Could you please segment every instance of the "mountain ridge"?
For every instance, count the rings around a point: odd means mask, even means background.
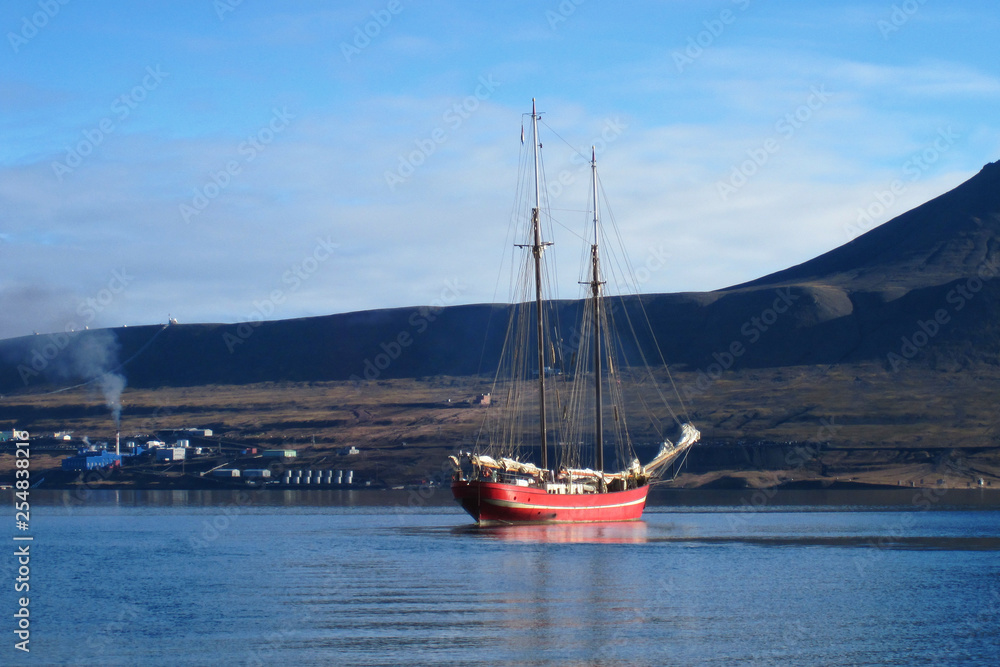
[[[975,363],[997,364],[1000,317],[991,305],[1000,294],[1000,287],[991,279],[1000,274],[1000,162],[993,162],[959,186],[815,258],[760,278],[712,292],[671,293],[617,298],[629,317],[649,316],[656,337],[627,352],[635,359],[661,349],[668,364],[691,370],[745,368],[874,361],[893,369],[893,363],[922,363],[957,369]],[[8,393],[87,380],[79,370],[79,356],[103,340],[105,358],[119,360],[103,369],[126,374],[130,385],[149,387],[289,381],[371,381],[402,377],[493,375],[510,305],[472,304],[454,306],[377,309],[332,315],[252,323],[156,325],[29,336],[0,341],[0,390]],[[581,301],[563,300],[549,304],[559,321],[575,322]]]
[[[868,286],[871,278],[884,277],[885,268],[911,269],[898,278],[934,280],[938,273],[955,277],[954,269],[980,263],[1000,248],[1000,160],[986,165],[974,176],[955,188],[860,235],[843,245],[799,264],[750,281],[720,290],[725,291],[765,285],[776,285],[822,279],[833,284],[851,282],[853,287]],[[853,276],[843,270],[844,265],[859,273]],[[937,224],[926,224],[932,216]],[[989,239],[988,247],[981,243]],[[916,230],[916,235],[907,234]]]

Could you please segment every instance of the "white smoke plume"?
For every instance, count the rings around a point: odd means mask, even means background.
[[[120,430],[120,426],[122,407],[121,396],[126,384],[126,380],[124,376],[116,373],[106,373],[100,377],[97,383],[104,397],[106,404],[110,411],[115,424],[116,430]]]
[[[101,392],[117,429],[119,429],[122,409],[121,395],[128,381],[120,372],[118,357],[119,344],[116,336],[110,330],[99,330],[81,334],[67,350],[70,374],[86,381],[92,381]]]

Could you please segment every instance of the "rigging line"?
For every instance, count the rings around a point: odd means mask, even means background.
[[[654,388],[676,423],[680,426],[681,422],[676,413],[667,401],[654,377],[646,355],[640,344],[637,344],[637,349],[644,366],[648,372],[653,383]],[[655,347],[660,357],[661,363],[667,371],[669,378],[669,368],[664,360],[650,322],[642,304],[641,297],[636,296],[634,300],[638,303],[640,310],[643,314],[649,331]],[[622,309],[627,323],[634,339],[639,340],[635,327],[629,314],[627,305],[622,297],[621,303],[623,307]],[[679,393],[674,385],[675,393],[682,406],[682,413],[684,408]],[[673,382],[671,378],[672,387]]]
[[[686,408],[673,380],[646,312],[640,296],[636,293],[635,300],[638,304],[646,322],[647,329],[650,333],[661,362],[667,372],[672,387],[682,408],[682,412],[687,420]],[[656,382],[642,346],[637,344],[637,350],[644,366],[650,375],[654,388],[674,420],[679,425],[681,421],[666,399]],[[624,248],[624,244],[612,210],[611,210],[605,193],[604,200],[611,226],[620,245]],[[638,342],[638,336],[623,297],[619,295],[618,297],[621,301],[625,318],[634,339]],[[635,287],[634,292],[638,293],[638,282],[629,264],[624,261],[624,271],[623,266],[619,266],[619,270],[623,272],[623,277],[629,278]],[[598,185],[603,193],[603,186],[598,175]]]
[[[522,183],[527,161],[527,152],[523,150],[519,165],[517,183],[514,200],[508,219],[507,231],[505,236],[503,256],[507,257],[511,237],[517,235],[518,210],[523,199]],[[492,444],[503,438],[496,430],[496,413],[498,409],[493,407],[491,402],[481,421],[474,443],[478,451],[485,435],[489,440],[486,446],[489,450]],[[497,396],[498,385],[508,354],[508,343],[510,339],[512,322],[509,318],[491,386],[491,396]],[[483,340],[477,375],[481,375],[483,362],[485,355],[490,327],[496,309],[491,307]],[[517,252],[510,250],[510,262],[509,295],[514,296],[514,280],[515,268],[521,263],[515,261]],[[500,283],[506,262],[502,259],[498,267],[493,299],[493,303],[496,303]],[[512,303],[507,308],[517,308]],[[500,448],[507,449],[501,442]]]
[[[541,200],[539,204],[539,219],[541,224],[543,214],[550,228],[553,223],[566,227],[551,215],[550,200],[545,173],[545,155],[539,152],[539,165],[541,180]],[[552,253],[549,259],[543,263],[543,269],[547,275],[545,280],[551,280],[548,293],[551,299],[559,299],[558,288],[558,281],[552,280],[552,276],[559,276],[557,259],[557,253]],[[554,244],[553,240],[548,242]]]
[[[642,362],[643,367],[650,377],[653,387],[663,404],[671,415],[676,424],[680,425],[681,422],[677,414],[666,399],[659,387],[653,374],[648,361],[644,352],[637,333],[628,312],[628,307],[623,296],[619,295],[617,298],[622,307],[622,311],[632,337],[636,342],[636,349]],[[648,411],[652,413],[651,409],[646,402],[644,398],[639,398]],[[657,432],[662,436],[662,430],[656,428]],[[655,339],[655,335],[651,336]]]
[[[687,422],[691,421],[686,406],[676,385],[669,367],[665,360],[657,338],[654,332],[652,336],[657,352],[661,360],[671,386],[677,398],[681,408],[681,412]],[[637,298],[641,312],[652,333],[652,326],[641,298]]]
[[[571,144],[564,138],[556,132],[553,128],[543,121],[544,120],[539,119],[542,123],[547,128],[558,138],[562,141],[576,153],[586,160],[589,165],[589,158],[576,147]]]
[[[507,255],[510,240],[514,229],[516,225],[518,204],[520,196],[516,191],[508,221],[501,260],[498,267],[493,296],[492,303],[496,303],[497,297],[505,263],[502,258]],[[483,343],[477,370],[477,377],[482,375],[482,366],[487,346],[488,335],[493,316],[494,310],[492,307],[487,320],[486,331],[483,337]],[[522,176],[527,159],[527,150],[521,149],[522,156],[519,161],[517,184],[524,182]]]
[[[638,344],[639,338],[631,317],[628,313],[628,307],[623,297],[619,296],[626,322],[633,337],[637,342],[637,350],[643,365],[649,375],[653,385],[660,399],[670,413],[675,422],[680,426],[681,422],[677,414],[666,399],[654,377],[646,355],[642,348],[641,344]],[[647,316],[646,320],[651,336],[656,344],[655,334],[653,332]],[[635,299],[642,309],[641,299],[637,297]],[[661,362],[666,368],[666,364],[662,360],[662,352],[661,354]]]
[[[671,373],[650,321],[638,289],[638,281],[629,266],[632,281],[635,286],[636,298],[647,327],[652,335],[653,342],[661,363],[666,371],[669,382],[681,408],[681,413],[689,423],[690,417],[687,408]],[[608,204],[608,200],[603,188],[603,184],[598,174],[598,183],[615,233],[621,243],[620,231],[615,220],[613,212]]]
[[[606,346],[609,363],[609,374],[607,378],[608,392],[611,403],[618,408],[618,416],[612,426],[615,436],[616,447],[619,460],[622,466],[628,465],[627,459],[633,458],[634,454],[628,423],[628,414],[625,408],[624,386],[620,383],[625,369],[623,344],[614,327],[614,315],[607,309],[602,309],[602,325],[607,334]]]
[[[647,402],[643,392],[639,391],[637,395],[639,401],[642,405],[646,413],[647,418],[649,421],[650,425],[661,440],[664,434],[663,421],[657,417],[651,405]]]
[[[109,375],[116,373],[130,363],[149,347],[152,343],[161,333],[167,329],[169,325],[161,325],[161,329],[154,334],[137,352],[116,367],[98,375],[90,380],[71,386],[44,393],[38,395],[43,396],[60,393],[88,385],[92,384]]]
[[[508,365],[517,365],[517,359],[511,357],[511,341],[518,336],[513,328],[516,320],[517,303],[523,298],[516,287],[524,281],[520,274],[524,267],[524,262],[519,258],[518,251],[510,245],[510,241],[519,237],[519,225],[527,198],[525,174],[527,170],[529,153],[526,149],[521,149],[514,199],[509,216],[503,255],[510,258],[508,285],[508,293],[514,302],[507,305],[509,314],[495,374],[491,386],[491,395],[499,397],[498,391],[500,380]],[[475,441],[478,448],[485,433],[491,440],[487,448],[495,444],[503,450],[512,448],[512,442],[506,442],[506,437],[499,429],[497,412],[507,408],[493,407],[491,403],[484,416]],[[498,268],[493,300],[495,304],[506,261],[501,261]],[[484,334],[480,363],[480,372],[485,354],[487,338]],[[492,321],[495,309],[491,309],[487,325]]]
[[[588,241],[589,239],[575,231],[573,229],[552,216],[547,216],[551,222],[557,225],[584,242]]]
[[[691,447],[687,447],[685,451],[683,457],[680,462],[676,465],[674,473],[670,481],[675,481],[687,459],[691,449]]]
[[[508,362],[510,349],[508,343],[511,337],[511,329],[515,320],[508,318],[508,322],[505,332],[504,341],[501,346],[500,358],[497,365],[497,370],[491,385],[491,398],[498,395],[497,391],[501,373]],[[496,428],[494,424],[496,420],[496,409],[492,409],[492,399],[490,406],[488,406],[475,441],[477,448],[483,435],[483,430],[488,427],[492,431],[494,436],[496,436]],[[508,305],[508,309],[516,308],[518,306],[512,305]]]

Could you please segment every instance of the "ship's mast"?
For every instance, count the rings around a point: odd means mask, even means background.
[[[594,229],[594,242],[592,246],[592,279],[590,283],[594,309],[593,322],[594,357],[595,391],[595,432],[596,470],[602,473],[604,468],[602,402],[602,391],[601,318],[601,284],[599,266],[599,227],[597,189],[596,149],[592,146],[592,159],[593,199],[594,215],[593,219]]]
[[[539,145],[537,125],[538,117],[533,97],[532,106],[532,133],[534,149],[535,203],[532,213],[533,243],[532,250],[534,259],[536,298],[536,331],[538,354],[540,441],[541,451],[540,466],[543,470],[548,468],[545,387],[544,334],[543,315],[541,259],[544,247],[551,244],[541,240],[540,221],[540,190]]]

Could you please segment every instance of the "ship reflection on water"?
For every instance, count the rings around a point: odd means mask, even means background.
[[[648,527],[645,521],[628,521],[626,522],[525,524],[507,525],[477,525],[456,527],[453,532],[462,535],[467,535],[506,542],[582,544],[591,543],[648,543]]]

